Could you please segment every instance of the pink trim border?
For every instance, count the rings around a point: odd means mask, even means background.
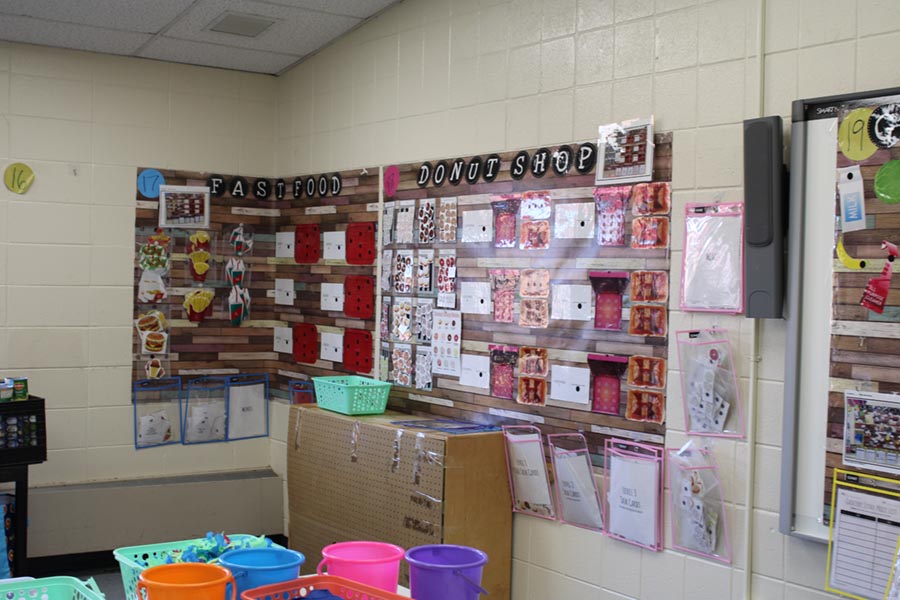
[[[579,454],[585,457],[593,473],[593,466],[590,462],[589,449],[586,439],[581,433],[556,433],[547,436],[554,473],[558,472],[556,458],[558,454]],[[592,481],[595,497],[597,501],[602,525],[598,528],[565,520],[563,517],[558,478],[554,476],[554,482],[553,486],[555,494],[558,520],[562,523],[592,531],[603,532],[606,522],[602,499],[595,479],[592,475]],[[583,447],[575,450],[565,450],[555,445],[554,439],[578,439]],[[556,452],[558,447],[562,452]]]
[[[742,314],[744,310],[744,295],[746,287],[745,264],[745,254],[743,248],[744,232],[741,226],[741,246],[740,255],[741,285],[740,304],[736,310],[726,309],[709,309],[690,307],[685,307],[684,294],[684,278],[687,253],[682,247],[681,283],[679,293],[679,308],[686,312],[701,312],[727,314]],[[690,210],[698,208],[717,208],[716,212],[712,216],[724,218],[740,218],[743,222],[744,216],[744,202],[725,202],[723,203],[688,203],[685,207],[685,220],[682,240],[687,240],[687,225],[689,217],[693,214]],[[735,207],[740,207],[737,211],[731,212]],[[718,209],[729,209],[723,213]]]
[[[610,457],[614,455],[638,459],[656,463],[659,467],[657,485],[658,487],[656,541],[655,545],[646,545],[609,531],[609,518],[604,520],[604,535],[640,547],[657,552],[662,551],[664,547],[664,513],[665,465],[663,448],[619,438],[607,438],[604,443],[604,463],[606,472],[603,481],[603,497],[606,507],[605,515],[609,515],[609,479]],[[612,447],[616,444],[625,445],[633,448],[636,450],[625,450]]]
[[[707,328],[698,330],[684,330],[676,332],[676,350],[679,368],[679,378],[681,383],[683,416],[687,435],[692,436],[732,439],[746,439],[746,424],[736,367],[734,357],[734,351],[731,342],[723,335],[718,339],[699,342],[683,341],[679,338],[684,334],[689,334],[693,332],[712,332],[720,330]],[[687,425],[692,424],[687,406],[684,372],[682,366],[680,348],[683,343],[687,345],[708,345],[724,343],[728,348],[732,366],[732,380],[735,390],[739,424],[739,430],[732,433],[727,432],[715,433],[694,430]]]
[[[508,443],[535,443],[535,440],[525,440],[517,441],[513,439],[514,435],[509,433],[511,430],[518,430],[523,433],[537,434],[538,438],[537,442],[540,446],[543,454],[543,437],[540,429],[534,426],[526,425],[504,425],[502,428],[504,439],[504,450],[506,458],[508,480],[512,504],[512,511],[547,520],[556,521],[558,511],[553,501],[554,497],[546,467],[546,455],[543,463],[548,495],[551,501],[551,505],[552,515],[548,516],[529,511],[521,510],[517,508],[515,489],[511,472]]]
[[[680,470],[690,470],[695,471],[712,470],[717,480],[719,488],[719,505],[722,517],[722,524],[726,555],[719,555],[706,553],[679,545],[676,541],[675,522],[674,514],[676,509],[674,492],[670,496],[670,510],[673,517],[670,521],[670,529],[672,537],[672,548],[727,564],[731,564],[733,559],[725,502],[724,497],[721,492],[722,488],[722,482],[718,467],[712,459],[711,453],[704,449],[699,449],[700,452],[710,464],[698,467],[684,467],[680,465],[673,465]],[[667,475],[672,467],[672,454],[678,452],[680,448],[667,448]]]

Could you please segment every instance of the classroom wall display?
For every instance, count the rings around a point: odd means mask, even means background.
[[[357,171],[272,179],[160,169],[138,169],[136,180],[136,219],[134,380],[180,377],[186,382],[198,377],[261,373],[269,376],[269,396],[290,399],[291,380],[308,380],[313,376],[358,373],[371,375],[373,367],[372,345],[375,268],[373,236],[376,230],[379,176],[378,168],[362,175]],[[170,185],[209,188],[206,230],[195,223],[174,223],[159,232],[159,199]],[[350,280],[350,303],[334,311],[322,309],[322,287],[331,284],[343,290]],[[350,245],[336,258],[323,259],[325,234],[340,235]],[[343,362],[346,353],[350,353],[352,369]],[[349,344],[344,342],[345,331],[351,331]]]
[[[136,191],[139,256],[136,274],[135,378],[267,373],[272,396],[288,398],[291,381],[349,373],[403,380],[390,399],[397,408],[490,423],[533,423],[548,434],[584,430],[591,452],[595,454],[610,434],[660,444],[664,434],[665,388],[648,389],[627,384],[627,369],[612,369],[620,386],[607,386],[602,411],[592,411],[595,374],[588,361],[589,352],[620,357],[626,366],[630,356],[666,359],[668,327],[665,306],[669,266],[668,235],[640,236],[651,242],[633,242],[636,219],[668,220],[671,167],[671,134],[655,136],[654,192],[637,194],[640,206],[633,207],[631,185],[618,185],[615,197],[622,238],[599,244],[595,230],[602,212],[595,189],[596,144],[591,142],[462,159],[450,161],[423,180],[421,163],[396,166],[391,198],[384,197],[379,169],[269,180],[265,186],[255,177],[139,168]],[[159,202],[152,185],[209,187],[209,229],[174,227],[157,232]],[[643,274],[640,303],[632,303],[630,279],[621,278],[621,319],[597,329],[590,273],[597,271]],[[519,348],[539,349],[544,364],[538,373],[520,371]],[[396,353],[403,372],[394,374],[394,344],[410,345]],[[346,285],[370,281],[376,284],[352,287],[347,305]]]
[[[793,107],[791,175],[791,218],[797,215],[801,226],[790,228],[786,315],[788,336],[785,353],[785,438],[782,467],[781,530],[825,539],[832,502],[833,469],[847,465],[862,472],[898,479],[900,412],[887,396],[900,392],[900,278],[893,277],[900,241],[900,146],[896,142],[895,118],[900,104],[900,88],[797,101]]]
[[[612,435],[654,443],[663,443],[666,383],[657,381],[652,390],[641,382],[627,382],[628,358],[642,356],[649,365],[664,365],[668,355],[668,301],[672,134],[656,134],[649,146],[653,146],[653,182],[595,186],[596,142],[587,142],[498,154],[397,165],[396,188],[382,215],[383,223],[392,225],[392,234],[381,233],[385,256],[394,266],[381,270],[382,309],[374,312],[401,321],[380,329],[393,335],[380,342],[431,348],[430,353],[404,352],[414,360],[431,356],[433,385],[394,386],[389,401],[393,408],[491,424],[533,424],[545,434],[583,431],[592,454],[602,454],[603,440]],[[432,342],[405,335],[407,320],[415,324],[420,300],[434,300]],[[610,368],[594,368],[588,355],[613,356]],[[412,368],[422,376],[429,371]]]

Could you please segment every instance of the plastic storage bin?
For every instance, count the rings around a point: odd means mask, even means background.
[[[92,578],[84,582],[73,577],[60,576],[27,580],[10,580],[0,583],[0,598],[7,600],[105,600],[105,597]]]
[[[290,400],[291,404],[311,404],[316,402],[315,388],[313,382],[302,380],[291,380],[289,384],[290,396]]]
[[[358,376],[340,376],[336,377],[313,377],[317,399],[318,406],[324,409],[347,415],[363,415],[380,414],[385,411],[391,386],[389,383]]]
[[[192,539],[137,546],[118,548],[113,553],[115,558],[119,563],[126,599],[129,600],[135,597],[136,586],[140,573],[148,567],[166,564],[167,557],[187,550],[192,546],[196,546],[206,542],[206,538]],[[254,539],[258,536],[243,534],[233,534],[227,537],[233,544],[248,540]],[[283,548],[272,542],[271,547],[276,548]]]
[[[406,597],[374,588],[345,579],[326,575],[305,577],[288,582],[261,587],[245,591],[241,595],[241,600],[292,600],[298,598],[306,598],[313,590],[326,590],[344,599],[351,600],[409,600]]]
[[[44,462],[47,456],[45,402],[43,398],[31,396],[26,400],[0,403],[0,464],[4,465],[33,464]]]

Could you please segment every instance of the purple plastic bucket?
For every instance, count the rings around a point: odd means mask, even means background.
[[[480,550],[470,547],[454,545],[426,545],[413,548],[406,552],[406,559],[410,566],[410,589],[412,597],[418,600],[478,600],[480,594],[488,594],[481,586],[483,568],[488,560],[487,554]]]

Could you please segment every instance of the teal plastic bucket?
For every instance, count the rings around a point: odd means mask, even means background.
[[[298,579],[300,568],[305,560],[304,555],[296,551],[280,548],[251,548],[233,550],[225,553],[220,557],[218,563],[231,571],[236,583],[238,596],[247,590],[262,586]]]

